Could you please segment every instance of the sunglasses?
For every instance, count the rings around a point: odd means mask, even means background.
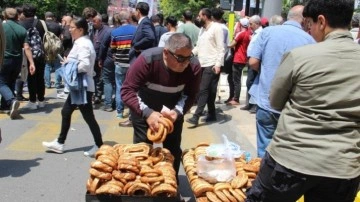
[[[168,51],[177,61],[178,63],[182,63],[188,61],[190,61],[194,56],[192,53],[190,56],[186,57],[180,55],[176,55],[176,54],[170,51]]]

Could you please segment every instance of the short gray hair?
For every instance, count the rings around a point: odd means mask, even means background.
[[[179,49],[183,48],[187,48],[191,50],[192,50],[193,47],[192,44],[190,37],[182,33],[175,33],[171,35],[168,40],[166,40],[164,48],[165,48],[173,52],[174,52]]]
[[[270,18],[269,23],[270,26],[281,25],[283,22],[283,20],[282,16],[278,15],[274,15]]]

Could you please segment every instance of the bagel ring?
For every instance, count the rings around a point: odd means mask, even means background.
[[[158,123],[159,127],[157,132],[152,131],[150,128],[148,128],[147,133],[147,138],[151,141],[153,142],[161,140],[164,130],[164,125],[160,123],[159,125]]]
[[[168,128],[168,132],[169,134],[173,132],[174,127],[173,122],[169,119],[165,117],[162,117],[162,120],[167,123]]]

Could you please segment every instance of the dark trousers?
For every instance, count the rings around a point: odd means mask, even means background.
[[[240,95],[241,91],[241,87],[242,83],[241,83],[243,67],[244,69],[245,65],[246,64],[234,63],[233,66],[232,71],[233,77],[232,75],[233,80],[234,90],[233,97],[235,101],[239,102]]]
[[[168,135],[163,143],[163,147],[169,150],[174,157],[174,162],[173,166],[176,172],[176,176],[178,176],[179,169],[180,165],[182,152],[181,147],[182,133],[183,123],[184,121],[182,116],[181,115],[174,123],[174,129],[173,133],[169,134]],[[149,144],[153,144],[152,142],[147,139],[147,135],[146,135],[148,128],[148,124],[147,124],[145,119],[139,116],[131,111],[131,118],[134,130],[133,142],[134,144],[144,142]],[[177,182],[179,182],[178,180],[177,178]]]
[[[291,170],[279,164],[278,164],[267,152],[262,160],[260,170],[256,179],[252,182],[252,187],[247,190],[247,197],[246,202],[294,202],[304,194],[305,202],[352,202],[354,201],[360,180],[360,176],[352,179],[342,179],[314,176],[302,174]]]
[[[7,109],[10,107],[11,103],[14,99],[14,90],[17,76],[18,76],[21,70],[21,59],[17,58],[8,58],[4,59],[3,65],[0,72],[0,84],[1,104],[1,108],[3,109]]]
[[[199,118],[203,112],[206,104],[208,108],[208,112],[209,116],[215,116],[215,104],[217,89],[220,74],[215,74],[211,67],[203,67],[202,77],[201,80],[199,94],[198,93],[197,107],[193,117],[195,117]]]
[[[90,129],[94,139],[96,145],[99,147],[103,144],[100,128],[96,120],[93,112],[92,101],[92,97],[93,93],[91,92],[87,92],[87,104],[81,105],[77,105],[71,104],[71,95],[70,93],[66,100],[61,111],[62,118],[61,129],[60,136],[59,134],[58,141],[59,143],[64,144],[65,141],[71,124],[71,118],[72,114],[77,107],[78,107],[84,119],[88,125]]]
[[[94,70],[96,75],[92,78],[94,78],[95,88],[95,98],[99,98],[101,102],[101,98],[103,94],[103,87],[104,87],[102,75],[102,70],[98,65],[98,61],[95,61]]]
[[[28,79],[28,83],[29,99],[31,102],[42,101],[40,102],[44,101],[45,89],[44,72],[45,64],[45,60],[42,58],[38,59],[35,59],[34,61],[36,69],[34,74],[32,75],[31,75],[29,70]]]
[[[250,98],[250,94],[248,93],[251,87],[254,82],[255,79],[258,74],[258,72],[254,70],[249,67],[248,66],[247,79],[246,84],[247,88],[246,105],[251,105],[249,106],[253,105],[249,103]]]

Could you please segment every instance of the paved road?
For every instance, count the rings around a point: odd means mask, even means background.
[[[22,119],[12,121],[7,114],[0,114],[0,126],[2,130],[3,141],[0,145],[0,201],[9,202],[62,202],[66,201],[75,202],[85,201],[85,184],[88,177],[89,164],[94,159],[83,156],[83,151],[89,149],[93,143],[92,135],[78,110],[74,113],[71,127],[65,147],[66,152],[62,154],[49,153],[41,146],[41,142],[55,139],[60,131],[61,116],[60,111],[64,100],[56,99],[56,89],[46,89],[47,106],[43,109],[31,110],[21,109],[26,103],[22,103],[20,107]],[[240,106],[234,107],[229,107],[223,104],[217,104],[218,114],[218,121],[211,124],[201,124],[196,128],[191,128],[190,124],[184,123],[182,149],[194,147],[200,142],[221,143],[221,134],[226,134],[230,140],[235,142],[255,156],[255,116],[246,112],[239,110]],[[100,110],[95,110],[96,117],[101,129],[105,143],[112,145],[116,143],[132,143],[132,128],[118,128],[119,119],[115,118],[116,112],[104,112]],[[180,174],[180,193],[189,201],[195,201],[192,194],[183,171]],[[244,104],[244,96],[240,102]],[[186,118],[192,115],[187,113]],[[245,94],[244,88],[241,94]]]

